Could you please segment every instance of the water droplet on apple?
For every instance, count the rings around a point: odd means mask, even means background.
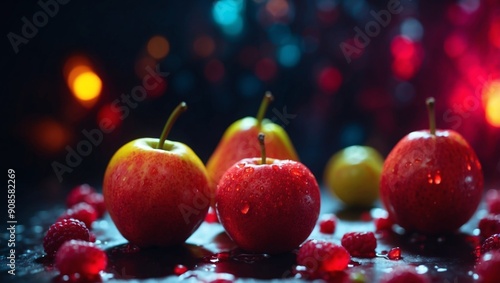
[[[428,179],[428,183],[431,184],[435,183],[434,182],[434,179],[433,179],[431,174],[429,172],[427,175]]]
[[[405,167],[408,168],[412,166],[412,163],[408,161],[408,162],[405,163]]]
[[[435,176],[434,177],[434,183],[436,184],[440,184],[442,179],[441,178],[440,171],[437,171]]]
[[[252,173],[254,170],[254,168],[250,167],[248,167],[244,169],[246,173]]]
[[[246,215],[248,212],[250,208],[249,204],[245,202],[241,208],[241,210],[240,208],[241,213]]]
[[[301,170],[294,168],[292,170],[291,168],[291,173],[296,176],[301,176],[302,174]]]
[[[467,163],[467,170],[470,171],[471,171],[471,167],[470,163]]]
[[[238,163],[236,166],[239,168],[243,168],[245,165],[245,163]]]
[[[270,167],[275,171],[278,171],[279,170],[279,166],[274,164]]]
[[[237,192],[240,191],[241,188],[240,185],[237,185],[235,188],[235,189]]]

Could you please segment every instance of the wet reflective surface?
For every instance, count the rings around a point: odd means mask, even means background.
[[[224,231],[220,224],[206,222],[190,237],[185,245],[171,249],[142,249],[130,244],[120,235],[106,214],[105,218],[94,223],[93,230],[97,238],[96,243],[105,249],[109,258],[108,267],[101,275],[100,281],[107,282],[126,280],[132,282],[152,282],[153,279],[168,282],[188,281],[195,282],[247,282],[255,280],[282,279],[299,281],[306,281],[295,274],[295,252],[278,255],[249,254],[237,248]],[[360,275],[368,282],[376,282],[381,275],[397,265],[412,264],[422,273],[427,273],[433,282],[474,282],[473,270],[475,262],[474,247],[480,242],[476,232],[478,218],[483,216],[486,212],[480,209],[473,218],[456,234],[438,237],[428,237],[405,233],[401,229],[377,232],[377,256],[373,258],[353,258],[349,267],[339,278],[346,280]],[[59,277],[57,271],[53,269],[51,262],[45,259],[41,240],[47,229],[64,209],[63,202],[59,206],[33,211],[25,211],[26,219],[17,225],[16,236],[16,276],[8,275],[9,267],[5,264],[8,253],[6,242],[9,233],[2,231],[0,282],[65,282],[66,278]],[[338,244],[344,233],[354,231],[374,231],[375,227],[371,217],[383,214],[378,208],[364,211],[345,210],[327,194],[323,194],[322,214],[335,213],[339,219],[334,235],[320,233],[318,224],[309,238],[330,240]],[[184,265],[188,270],[180,275],[176,265]]]

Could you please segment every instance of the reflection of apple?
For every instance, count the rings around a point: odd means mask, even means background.
[[[480,163],[474,151],[460,134],[451,130],[436,130],[434,115],[434,99],[427,99],[430,121],[430,130],[425,130],[413,132],[404,137],[392,150],[385,161],[381,177],[380,193],[381,199],[388,212],[390,218],[405,229],[428,234],[437,234],[455,231],[462,225],[469,220],[477,208],[481,198],[483,189],[483,177]]]
[[[378,198],[379,190],[380,176],[384,160],[382,156],[373,148],[366,146],[350,146],[338,152],[331,157],[325,169],[324,176],[324,181],[329,190],[334,194],[343,202],[347,205],[352,206],[370,206]]]
[[[170,246],[183,243],[198,227],[202,222],[208,210],[210,202],[210,192],[206,170],[203,164],[196,154],[187,145],[177,142],[165,140],[167,134],[178,115],[187,108],[185,103],[181,103],[174,111],[168,121],[160,139],[147,138],[137,139],[126,144],[115,153],[109,163],[104,176],[103,192],[107,208],[111,217],[121,234],[130,242],[143,247],[152,246]]]
[[[253,252],[268,253],[279,253],[289,251],[299,246],[310,234],[314,228],[319,215],[320,205],[320,191],[315,178],[306,166],[299,162],[288,160],[281,160],[265,157],[264,142],[263,134],[259,134],[262,151],[262,158],[249,158],[240,160],[227,170],[219,182],[216,193],[215,204],[219,219],[228,234],[240,248]]]

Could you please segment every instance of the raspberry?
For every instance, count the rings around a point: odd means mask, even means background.
[[[100,193],[95,192],[97,193],[92,193],[86,196],[85,197],[83,201],[84,202],[92,206],[95,210],[97,214],[97,218],[101,218],[104,214],[106,212],[106,208],[103,195]]]
[[[401,248],[397,247],[393,247],[395,248],[391,248],[387,255],[387,258],[391,260],[400,260],[401,258]]]
[[[500,190],[491,189],[487,191],[485,199],[488,211],[491,214],[500,214]]]
[[[480,230],[480,234],[482,237],[487,238],[494,234],[496,234],[500,233],[500,215],[492,215],[490,214],[481,219],[478,225],[478,227]]]
[[[78,220],[74,219],[64,219],[58,222],[57,222],[50,226],[43,240],[44,249],[47,254],[47,256],[51,258],[54,257],[57,251],[62,244],[67,241],[74,239],[80,240],[89,241],[90,237],[89,231],[86,227],[84,223]]]
[[[494,250],[500,250],[500,234],[494,234],[487,238],[483,243],[481,247],[481,254]]]
[[[328,234],[334,234],[336,228],[337,218],[334,214],[325,214],[320,218],[319,227],[321,233]]]
[[[72,189],[69,194],[66,200],[66,204],[68,208],[69,208],[81,202],[84,202],[92,206],[96,210],[97,214],[97,218],[101,218],[104,214],[106,210],[103,195],[95,191],[95,189],[87,184],[83,184]]]
[[[375,225],[375,231],[380,232],[378,231],[391,230],[394,223],[390,218],[386,216],[387,217],[382,217],[376,218],[373,220]]]
[[[375,257],[375,249],[377,246],[377,242],[375,236],[373,232],[351,232],[344,234],[341,240],[341,244],[347,249],[352,256],[359,257]]]
[[[500,274],[498,271],[500,268],[500,251],[492,251],[487,253],[486,253],[479,259],[478,263],[475,267],[475,271],[479,277],[477,282],[484,283],[491,283],[500,282]]]
[[[430,279],[426,275],[417,273],[415,269],[409,266],[398,266],[388,273],[385,273],[381,278],[379,282],[382,283],[430,283]]]
[[[210,223],[219,223],[219,220],[215,211],[212,207],[210,207],[207,214],[205,218],[205,222]]]
[[[66,204],[68,208],[73,206],[78,203],[83,202],[84,202],[85,197],[90,194],[96,192],[94,188],[87,184],[83,184],[73,188],[68,195],[66,199]]]
[[[106,268],[107,262],[107,258],[106,253],[94,244],[88,242],[77,240],[71,240],[64,243],[59,249],[56,254],[55,262],[55,266],[62,275],[71,275],[77,273],[84,277],[94,276]]]
[[[97,218],[97,214],[94,208],[90,205],[82,202],[75,205],[65,211],[58,219],[58,221],[62,220],[63,219],[69,219],[71,218],[79,220],[85,223],[86,227],[90,229],[92,224]]]
[[[297,256],[297,265],[305,266],[307,275],[317,278],[328,272],[339,271],[346,269],[350,260],[350,256],[347,250],[343,247],[327,241],[317,240],[309,240],[302,245],[299,250]]]
[[[188,271],[188,268],[185,266],[181,264],[179,264],[174,267],[174,274],[177,275],[181,275]]]

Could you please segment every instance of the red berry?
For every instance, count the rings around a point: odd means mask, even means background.
[[[106,208],[103,195],[100,193],[94,192],[96,193],[92,193],[85,196],[83,202],[84,202],[92,206],[95,210],[97,214],[97,218],[101,218],[104,214],[106,212]]]
[[[347,268],[350,258],[349,252],[343,247],[327,241],[317,240],[309,240],[300,247],[297,257],[297,264],[306,267],[306,271],[309,276],[316,277],[321,276],[322,274],[334,271],[341,271]]]
[[[488,211],[491,214],[500,214],[500,190],[491,189],[487,191],[485,199]]]
[[[177,275],[181,275],[189,270],[188,269],[185,265],[179,264],[174,267],[174,274]]]
[[[500,270],[500,251],[493,251],[485,253],[479,260],[475,268],[475,271],[479,277],[478,280],[479,283],[495,283],[500,282],[500,272],[497,271]]]
[[[87,184],[83,184],[73,188],[68,195],[66,199],[66,206],[69,208],[81,202],[84,202],[85,197],[90,194],[96,192],[94,188]]]
[[[210,223],[219,223],[219,220],[215,211],[212,207],[210,207],[207,214],[205,218],[205,222]]]
[[[53,257],[56,253],[59,248],[64,242],[75,239],[85,241],[89,241],[90,237],[89,231],[83,222],[75,219],[64,219],[51,225],[44,238],[43,243],[44,249],[48,257]]]
[[[388,216],[384,217],[374,218],[375,229],[377,232],[385,230],[391,230],[394,223]]]
[[[478,227],[480,230],[480,235],[485,238],[487,238],[494,234],[499,234],[500,232],[500,214],[498,215],[491,215],[491,214],[482,218],[479,222]]]
[[[106,253],[93,243],[77,240],[72,240],[67,242],[66,242],[61,246],[57,252],[55,260],[55,267],[59,270],[62,275],[71,275],[77,273],[85,277],[99,274],[99,272],[105,269],[107,264],[107,258]]]
[[[332,234],[334,233],[336,228],[337,218],[334,214],[324,214],[326,215],[322,215],[319,222],[319,228],[321,233],[328,234]]]
[[[381,278],[379,282],[382,283],[429,283],[430,279],[426,275],[417,273],[414,267],[407,266],[398,266],[388,273],[385,273]]]
[[[391,260],[397,260],[401,259],[401,249],[398,247],[393,247],[395,248],[391,248],[387,255],[387,258]]]
[[[73,206],[65,211],[58,219],[58,221],[62,220],[63,219],[69,219],[71,218],[79,220],[85,223],[86,227],[90,229],[92,224],[97,218],[97,214],[94,208],[90,205],[86,203],[81,202]]]
[[[377,246],[377,242],[375,236],[373,232],[350,232],[345,234],[342,238],[341,243],[349,252],[352,256],[359,257],[375,257],[375,249]]]
[[[481,247],[481,254],[494,250],[500,250],[500,234],[494,234],[487,238],[483,243]]]

